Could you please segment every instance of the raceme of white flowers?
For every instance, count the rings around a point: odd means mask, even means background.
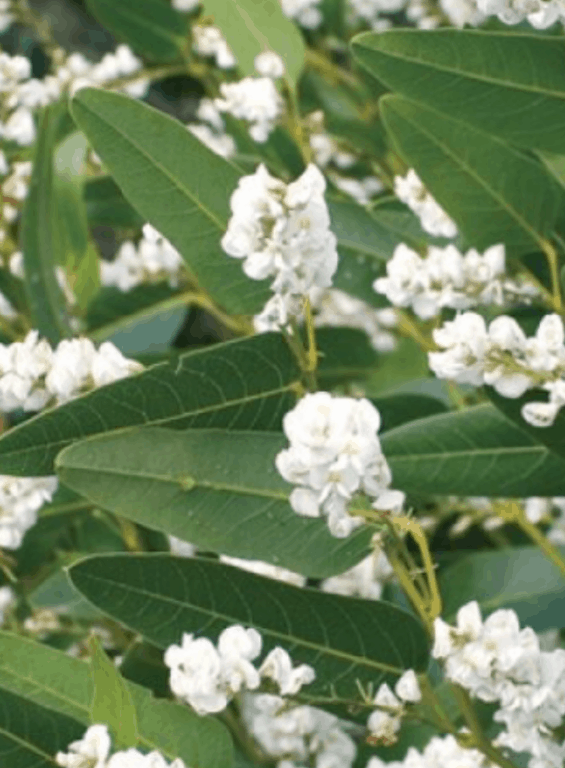
[[[367,726],[372,742],[388,746],[396,742],[401,725],[402,717],[405,713],[405,704],[416,703],[420,701],[422,697],[418,681],[413,670],[407,670],[396,683],[394,693],[386,683],[381,684],[373,702],[378,708],[368,717]]]
[[[110,383],[142,370],[142,366],[135,361],[125,358],[111,342],[104,342],[97,351],[91,341],[85,338],[62,340],[54,351],[46,340],[39,340],[38,331],[30,331],[24,341],[0,346],[0,410],[6,412],[21,409],[25,411],[36,411],[49,404],[60,404],[70,400],[87,390]],[[53,477],[24,478],[0,475],[0,547],[15,549],[19,547],[27,530],[36,523],[38,510],[47,502],[51,500],[57,488],[57,479]]]
[[[558,314],[548,314],[540,322],[535,336],[527,338],[515,319],[503,315],[492,321],[487,329],[485,321],[480,315],[467,311],[433,332],[434,341],[444,351],[428,353],[429,366],[438,377],[479,386],[485,384],[492,386],[500,395],[510,398],[517,398],[533,387],[539,387],[550,393],[548,402],[537,401],[529,402],[521,408],[522,417],[536,428],[550,426],[565,403],[565,354],[563,321]]]
[[[419,217],[422,228],[431,235],[452,238],[457,235],[457,226],[447,214],[434,199],[425,188],[422,182],[414,170],[410,169],[405,177],[396,176],[394,180],[394,190],[399,199],[407,205]]]
[[[463,255],[453,244],[443,248],[430,246],[425,259],[405,244],[399,244],[395,249],[393,256],[386,264],[387,277],[378,278],[373,285],[374,290],[385,295],[392,305],[400,307],[410,307],[419,318],[428,319],[438,315],[443,307],[464,310],[480,304],[502,305],[509,300],[519,297],[528,298],[536,294],[536,288],[505,277],[505,245],[494,245],[481,255],[473,248]]]
[[[0,52],[0,92],[4,108],[9,116],[0,126],[0,138],[25,146],[31,145],[37,136],[33,115],[33,110],[57,101],[65,91],[73,93],[80,88],[87,86],[98,86],[110,83],[123,77],[131,77],[142,68],[142,63],[126,45],[119,45],[115,52],[106,54],[98,63],[91,62],[79,53],[71,53],[54,72],[41,79],[31,78],[31,62],[25,57],[17,55],[12,57],[4,52]],[[142,97],[146,93],[149,83],[147,78],[141,77],[123,85],[123,90],[131,96]]]
[[[557,21],[563,22],[565,18],[565,10],[560,0],[477,0],[477,5],[480,12],[486,16],[495,15],[504,23],[510,25],[515,25],[526,19],[534,27],[538,29],[545,29],[551,26]]]
[[[361,300],[351,296],[341,290],[331,289],[310,291],[310,299],[314,313],[314,325],[318,327],[347,327],[364,331],[367,335],[373,348],[380,352],[388,352],[394,350],[396,346],[396,337],[389,331],[397,325],[397,316],[395,310],[391,308],[377,310]]]
[[[362,518],[348,513],[348,505],[355,494],[364,493],[373,500],[373,507],[380,510],[398,511],[404,502],[404,494],[389,488],[392,476],[377,435],[380,425],[380,413],[368,400],[333,396],[325,391],[306,395],[284,416],[283,429],[291,445],[276,456],[276,467],[284,480],[297,486],[290,495],[290,504],[296,513],[310,517],[326,516],[330,533],[339,538],[345,538],[362,523]]]
[[[155,229],[149,224],[145,224],[142,231],[143,236],[137,245],[130,241],[123,243],[113,261],[101,260],[100,265],[101,284],[107,286],[115,286],[125,293],[138,285],[147,282],[154,282],[158,280],[167,279],[172,288],[177,286],[184,262],[177,250]]]
[[[199,715],[223,711],[235,694],[245,690],[255,690],[260,686],[262,678],[272,680],[279,688],[279,693],[284,696],[297,694],[302,686],[312,682],[315,677],[314,669],[305,664],[293,668],[289,654],[280,647],[275,647],[266,657],[258,669],[251,663],[260,655],[262,647],[262,636],[254,629],[245,629],[239,625],[232,625],[221,632],[216,647],[207,637],[196,638],[191,634],[183,634],[181,646],[171,645],[164,654],[164,662],[170,669],[170,687],[174,694],[188,703]]]
[[[193,40],[193,46],[196,52],[201,56],[214,58],[216,65],[222,69],[231,69],[237,65],[237,61],[222,33],[219,28],[209,25],[194,25],[192,28]]]
[[[225,132],[225,125],[220,112],[213,99],[203,98],[200,102],[195,116],[202,122],[187,125],[188,130],[210,149],[215,153],[222,157],[228,158],[233,156],[236,152],[237,148],[234,138]]]
[[[141,364],[125,358],[111,342],[104,342],[97,351],[91,340],[84,338],[64,339],[54,351],[46,340],[39,340],[38,331],[30,331],[22,342],[15,342],[9,345],[0,344],[0,411],[9,412],[20,408],[26,411],[37,411],[49,404],[62,404],[90,389],[108,384],[142,370]]]
[[[456,628],[437,618],[434,623],[435,641],[432,654],[443,662],[447,678],[459,684],[477,698],[487,702],[497,702],[499,707],[494,716],[495,721],[504,725],[494,744],[530,754],[529,768],[561,768],[565,759],[565,743],[553,733],[561,725],[565,712],[565,650],[559,648],[549,652],[541,650],[538,637],[530,627],[520,629],[519,620],[514,610],[504,609],[495,611],[483,622],[478,604],[472,601],[458,610]]]
[[[157,750],[145,755],[134,748],[116,752],[110,755],[112,747],[111,738],[106,725],[96,724],[89,727],[81,739],[70,744],[66,753],[58,752],[55,757],[56,764],[65,768],[186,768],[185,763],[179,757],[170,764]]]
[[[323,19],[322,13],[318,7],[322,0],[281,0],[282,9],[285,15],[295,20],[303,27],[309,29],[315,29],[320,25]]]
[[[271,77],[246,77],[239,81],[230,83],[221,83],[220,88],[221,97],[215,99],[215,105],[222,112],[226,112],[236,118],[244,120],[250,123],[249,134],[257,143],[264,143],[268,138],[283,111],[284,104]]]
[[[58,486],[57,477],[16,477],[0,475],[0,548],[15,550],[21,546],[25,534],[37,521],[37,512],[45,503],[50,501]]]
[[[232,214],[221,247],[231,257],[243,259],[243,270],[248,277],[257,280],[274,277],[271,289],[276,296],[269,300],[262,313],[254,319],[257,331],[277,329],[287,325],[291,317],[301,314],[300,299],[312,289],[330,287],[338,262],[335,236],[330,231],[330,218],[324,195],[326,185],[323,174],[311,163],[299,178],[288,185],[269,174],[264,165],[260,165],[254,174],[242,177],[230,201]]]
[[[276,695],[244,693],[241,703],[241,712],[244,724],[266,755],[277,762],[278,768],[297,768],[301,766],[314,766],[318,768],[350,768],[356,758],[356,744],[345,731],[337,717],[317,708],[303,705],[289,706],[288,701]]]
[[[448,510],[458,509],[463,513],[450,528],[449,532],[450,536],[459,536],[465,533],[472,524],[479,522],[485,530],[493,530],[505,525],[504,508],[508,505],[519,505],[525,517],[530,523],[537,524],[541,522],[549,525],[545,535],[551,541],[558,544],[565,544],[565,497],[531,497],[523,499],[507,499],[501,498],[493,499],[486,497],[450,497],[447,501]]]
[[[404,759],[400,761],[383,761],[374,755],[368,762],[366,768],[448,768],[495,768],[495,764],[487,760],[481,752],[475,749],[468,749],[461,746],[452,734],[441,737],[434,735],[421,754],[414,746],[409,748]]]

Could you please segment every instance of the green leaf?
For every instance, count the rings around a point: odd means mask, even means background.
[[[0,632],[0,697],[11,694],[26,700],[28,704],[43,707],[52,713],[72,718],[83,725],[77,734],[66,743],[82,736],[86,727],[91,724],[90,705],[92,698],[92,683],[89,664],[47,646],[8,632]],[[145,688],[127,683],[138,713],[140,738],[139,743],[144,750],[159,750],[170,760],[180,756],[187,765],[196,768],[224,768],[231,763],[231,740],[225,727],[212,717],[197,717],[187,707],[160,700],[155,700]],[[33,765],[21,762],[17,767]]]
[[[69,447],[57,457],[57,470],[63,482],[98,505],[143,525],[174,535],[197,546],[202,550],[269,562],[309,576],[323,578],[350,568],[369,552],[370,531],[361,529],[345,540],[332,537],[324,520],[301,517],[293,512],[288,502],[291,486],[284,481],[275,468],[275,455],[287,444],[284,435],[275,433],[227,432],[223,430],[196,430],[174,431],[162,429],[144,428],[118,432],[86,440]]]
[[[227,227],[230,197],[238,182],[241,173],[227,161],[211,152],[179,122],[148,106],[118,94],[83,88],[73,100],[73,115],[112,174],[124,194],[144,219],[157,228],[179,251],[204,288],[230,312],[254,314],[261,309],[269,295],[265,282],[252,281],[244,275],[239,260],[229,257],[221,250],[220,241]]]
[[[296,26],[283,12],[278,0],[210,0],[203,0],[202,4],[206,13],[213,16],[215,24],[221,29],[238,62],[238,67],[243,75],[257,75],[254,65],[254,58],[263,51],[271,50],[280,55],[284,61],[287,75],[294,85],[297,81],[304,62],[304,44],[301,34]]]
[[[385,433],[382,437],[382,447],[391,467],[394,487],[409,492],[441,495],[450,494],[480,496],[518,497],[535,496],[556,496],[565,494],[565,462],[517,427],[492,406],[487,404],[462,411],[436,415],[408,423]]]
[[[262,334],[254,337],[216,345],[182,355],[178,359],[153,366],[140,374],[98,389],[58,408],[45,411],[0,436],[0,471],[9,474],[28,476],[52,474],[56,454],[67,445],[90,435],[135,425],[157,425],[183,429],[189,427],[217,427],[239,429],[279,429],[283,415],[295,402],[293,391],[299,374],[294,359],[282,337],[277,334]]]
[[[146,222],[127,201],[113,179],[109,176],[100,176],[88,179],[83,186],[88,221],[91,226],[107,226],[119,228],[139,228]]]
[[[516,610],[522,624],[530,626],[538,632],[551,628],[565,627],[565,585],[562,574],[556,566],[548,560],[537,547],[520,547],[501,551],[465,553],[457,562],[441,571],[439,579],[446,621],[452,621],[459,607],[473,600],[478,600],[484,615],[501,608]],[[561,554],[565,556],[565,548],[560,547]]]
[[[187,29],[182,16],[162,0],[121,0],[117,3],[112,0],[87,0],[86,4],[88,9],[97,20],[119,38],[123,40],[137,52],[143,54],[149,58],[165,61],[177,58],[186,47]]]
[[[51,711],[9,691],[0,688],[0,760],[3,768],[26,768],[31,765],[35,768],[53,768],[55,754],[60,751],[66,752],[69,744],[81,738],[85,730],[79,723],[65,715]]]
[[[560,36],[469,30],[442,29],[438,30],[392,30],[379,34],[368,33],[356,36],[352,46],[355,57],[368,71],[394,91],[475,126],[524,147],[535,147],[559,153],[565,151],[565,75],[563,69],[565,42]]]
[[[21,225],[21,246],[24,258],[25,282],[31,318],[34,327],[54,345],[62,338],[70,334],[65,302],[57,282],[55,270],[60,260],[60,245],[57,221],[53,165],[53,154],[60,124],[64,116],[62,104],[55,104],[45,108],[40,123],[29,190],[24,206]]]
[[[316,330],[316,339],[318,351],[321,355],[318,368],[318,377],[320,389],[328,389],[340,382],[365,379],[378,364],[379,356],[372,346],[366,333],[357,329],[342,327],[321,327]]]
[[[224,627],[237,623],[254,627],[262,634],[264,653],[280,644],[289,652],[294,662],[311,664],[317,673],[315,681],[301,690],[300,698],[317,703],[337,701],[360,701],[359,684],[377,689],[380,683],[393,681],[408,667],[422,672],[428,663],[428,641],[424,628],[412,615],[384,602],[348,598],[305,588],[299,588],[252,574],[213,560],[176,558],[166,555],[126,556],[89,557],[71,568],[70,575],[76,587],[95,605],[162,648],[181,641],[182,632],[197,632],[215,640]]]
[[[128,686],[115,665],[107,656],[96,636],[92,635],[89,639],[91,671],[93,686],[93,696],[90,708],[91,723],[106,723],[115,740],[115,744],[121,748],[136,746],[139,737],[137,712]]]
[[[540,248],[540,240],[550,233],[556,221],[563,199],[562,189],[537,160],[506,144],[499,139],[469,126],[454,117],[442,115],[423,106],[397,96],[385,96],[380,101],[383,120],[398,152],[408,165],[414,168],[432,195],[455,221],[470,245],[482,250],[503,240],[510,255],[520,255]]]

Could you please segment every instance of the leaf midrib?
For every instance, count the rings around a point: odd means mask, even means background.
[[[289,494],[282,491],[271,491],[264,489],[257,489],[229,484],[196,479],[187,472],[186,477],[177,477],[161,475],[156,475],[135,470],[114,468],[110,466],[100,468],[90,464],[85,465],[60,463],[56,465],[63,470],[82,472],[98,475],[110,475],[129,479],[133,478],[171,485],[188,494],[193,490],[199,488],[222,492],[227,492],[237,495],[288,501]],[[194,481],[194,485],[189,489],[183,488],[183,481]]]
[[[433,70],[435,69],[464,79],[474,80],[491,84],[504,89],[522,91],[548,97],[555,98],[565,103],[565,90],[561,92],[557,91],[547,90],[517,83],[504,81],[485,75],[474,72],[462,72],[447,65],[432,63],[415,58],[403,53],[386,51],[359,43],[358,48],[384,56],[414,64]]]
[[[285,641],[291,645],[299,645],[322,654],[334,657],[355,666],[375,669],[381,672],[387,672],[400,676],[405,670],[389,665],[370,660],[365,657],[357,657],[342,651],[337,651],[333,649],[280,632],[261,626],[257,621],[246,621],[245,623],[257,628],[267,636]],[[174,598],[153,593],[145,589],[134,587],[99,576],[90,574],[82,574],[82,578],[100,582],[106,586],[118,587],[126,591],[130,591],[141,596],[168,603],[177,608],[200,611],[211,619],[223,621],[228,624],[233,623],[235,617],[195,605],[193,606]],[[99,609],[111,616],[112,614],[103,609]]]

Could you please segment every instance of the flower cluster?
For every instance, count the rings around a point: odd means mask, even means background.
[[[364,331],[367,335],[373,348],[380,352],[389,352],[396,348],[396,338],[390,331],[397,323],[396,312],[390,308],[377,310],[361,300],[337,289],[310,291],[310,299],[314,313],[314,324],[318,327],[344,327],[358,329]]]
[[[485,384],[492,386],[502,397],[519,398],[530,388],[539,387],[549,392],[549,402],[529,402],[522,407],[522,417],[536,428],[550,426],[565,403],[565,354],[563,321],[558,314],[547,314],[540,322],[535,336],[528,338],[514,319],[507,316],[501,316],[492,321],[487,329],[484,319],[476,313],[468,312],[457,316],[454,320],[434,331],[434,340],[443,351],[429,353],[429,365],[438,377],[478,386]]]
[[[420,688],[414,670],[407,670],[396,683],[394,693],[386,683],[381,684],[374,699],[374,703],[378,708],[368,717],[367,726],[373,743],[389,746],[395,743],[401,726],[401,719],[405,712],[405,704],[418,703],[422,699]]]
[[[304,396],[295,407],[285,415],[283,425],[291,447],[280,452],[276,458],[277,469],[285,480],[298,486],[290,494],[290,503],[296,513],[310,517],[327,516],[330,533],[339,538],[347,537],[362,522],[362,518],[348,514],[348,504],[356,493],[363,493],[374,499],[373,507],[383,510],[397,510],[403,505],[404,493],[389,490],[392,476],[377,435],[380,425],[380,416],[376,408],[366,399],[357,400],[349,397],[335,397],[325,391]]]
[[[481,752],[475,749],[468,749],[461,746],[453,734],[441,737],[434,735],[421,754],[414,746],[409,748],[404,759],[400,761],[389,761],[385,762],[373,755],[367,764],[367,768],[447,768],[447,766],[455,768],[495,768],[495,764],[487,760]]]
[[[289,707],[287,702],[279,696],[267,694],[246,694],[242,701],[242,716],[246,727],[268,757],[277,761],[278,768],[294,768],[298,766],[313,766],[313,768],[350,768],[356,756],[356,745],[347,734],[336,717],[319,709],[308,706],[299,706]]]
[[[532,26],[538,29],[545,29],[551,26],[557,21],[563,22],[565,18],[565,12],[559,0],[477,0],[477,5],[480,12],[486,16],[496,15],[501,22],[510,25],[515,25],[527,19]]]
[[[100,266],[101,283],[106,286],[115,286],[126,293],[136,286],[145,282],[167,279],[171,287],[177,287],[183,264],[182,258],[176,249],[156,230],[150,224],[145,224],[142,231],[143,236],[137,246],[129,240],[122,244],[115,259],[111,262],[102,260]]]
[[[244,120],[250,123],[249,134],[257,143],[264,143],[268,138],[283,111],[284,104],[271,77],[246,77],[239,81],[230,83],[221,83],[220,88],[221,98],[215,98],[215,105],[221,112],[225,112],[236,118]]]
[[[531,628],[520,629],[518,617],[513,610],[496,610],[483,623],[478,603],[471,602],[462,607],[457,613],[457,627],[452,627],[439,618],[434,621],[435,638],[433,656],[443,661],[446,676],[466,689],[474,696],[486,702],[497,702],[500,706],[494,717],[495,721],[503,724],[504,728],[494,741],[498,745],[508,747],[517,752],[531,753],[530,768],[561,768],[565,757],[565,743],[555,737],[552,732],[561,725],[565,712],[565,651],[559,648],[550,652],[540,650],[539,638]]]
[[[457,235],[457,226],[427,191],[415,171],[411,168],[405,177],[396,176],[394,180],[394,190],[399,199],[407,205],[419,217],[422,228],[431,235],[452,238]]]
[[[56,764],[65,768],[186,768],[184,763],[179,757],[170,764],[157,750],[147,754],[143,754],[134,748],[116,752],[110,756],[112,746],[110,736],[106,725],[97,724],[89,727],[81,740],[73,742],[69,745],[67,753],[58,752],[55,757]]]
[[[330,221],[328,209],[324,198],[325,179],[316,166],[310,165],[298,179],[288,185],[270,175],[264,165],[260,165],[255,174],[242,177],[230,200],[232,215],[222,242],[223,249],[230,256],[244,260],[243,269],[247,276],[256,280],[275,277],[271,287],[275,295],[267,304],[262,314],[256,318],[256,330],[268,330],[286,326],[290,318],[300,313],[300,299],[315,287],[324,288],[329,287],[338,262],[335,237],[329,229]]]
[[[90,339],[83,338],[61,341],[54,351],[46,340],[39,340],[38,331],[30,331],[23,342],[15,342],[9,345],[0,345],[0,410],[7,412],[22,408],[25,412],[39,410],[49,403],[61,404],[90,389],[108,384],[142,370],[142,366],[135,361],[125,358],[111,342],[104,342],[97,351]]]
[[[200,102],[195,116],[202,122],[190,124],[187,127],[189,131],[217,155],[227,158],[232,157],[235,153],[237,148],[235,141],[232,136],[226,133],[225,129],[225,125],[220,112],[217,108],[213,99],[203,98]]]
[[[196,638],[191,634],[183,634],[181,646],[173,645],[168,648],[164,657],[165,664],[171,669],[170,680],[171,689],[175,695],[189,703],[198,714],[222,711],[235,694],[243,690],[254,690],[259,687],[262,678],[268,678],[278,686],[281,695],[292,695],[298,693],[302,686],[313,681],[315,677],[314,669],[305,664],[293,668],[289,654],[280,647],[275,647],[266,657],[258,670],[252,663],[260,655],[262,647],[262,637],[255,629],[245,629],[239,625],[233,625],[224,630],[219,636],[217,647],[207,638]]]
[[[33,116],[33,110],[57,101],[66,91],[73,93],[80,88],[87,86],[100,86],[122,78],[129,78],[142,68],[142,63],[126,45],[119,45],[115,52],[108,53],[97,63],[91,62],[79,53],[72,53],[63,61],[53,74],[49,74],[42,79],[31,78],[31,62],[25,57],[17,55],[12,57],[2,51],[0,55],[0,93],[7,118],[0,126],[0,137],[6,140],[15,142],[21,146],[29,146],[35,141],[36,131]],[[141,97],[146,93],[149,82],[146,78],[141,77],[123,85],[123,90],[133,97]]]
[[[15,549],[20,548],[25,532],[36,523],[38,510],[47,502],[51,501],[53,495],[57,489],[58,483],[56,477],[34,477],[30,478],[6,476],[1,475],[0,480],[0,548]]]
[[[222,69],[231,69],[237,65],[237,61],[233,53],[229,47],[219,28],[209,25],[194,25],[192,29],[194,50],[201,56],[214,58],[216,65]]]
[[[380,599],[385,585],[393,575],[394,571],[383,550],[377,547],[372,553],[352,568],[339,575],[333,576],[323,581],[321,585],[322,590],[330,593],[376,600]]]
[[[282,9],[284,14],[288,17],[296,20],[303,27],[309,29],[315,29],[322,23],[323,17],[318,6],[322,0],[281,0]]]
[[[425,259],[403,243],[396,247],[392,258],[386,264],[387,277],[378,278],[374,283],[374,290],[385,295],[394,306],[411,308],[421,319],[428,319],[439,314],[442,308],[464,310],[480,304],[502,305],[511,298],[535,296],[536,288],[505,277],[505,249],[503,245],[494,245],[481,255],[473,248],[463,255],[453,244],[442,248],[431,246]]]

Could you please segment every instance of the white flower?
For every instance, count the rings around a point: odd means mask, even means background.
[[[8,549],[16,549],[20,547],[27,530],[33,526],[37,520],[37,512],[45,503],[51,500],[58,486],[57,477],[24,478],[7,476],[0,476],[0,547]]]
[[[282,77],[285,71],[284,61],[277,53],[267,50],[256,56],[254,62],[255,69],[260,76],[275,79]]]
[[[321,172],[311,164],[298,179],[288,185],[270,175],[264,166],[260,165],[255,174],[241,178],[230,200],[232,215],[221,246],[229,256],[243,259],[243,271],[253,279],[275,278],[271,287],[275,294],[255,321],[259,330],[286,326],[290,317],[299,313],[301,298],[316,287],[329,287],[337,265],[336,237],[329,230],[330,218],[324,197],[325,182]]]
[[[302,26],[309,29],[315,29],[320,25],[323,19],[322,13],[317,6],[322,0],[281,0],[282,9],[285,15],[296,20]]]
[[[245,120],[251,124],[249,130],[251,137],[259,143],[264,143],[270,134],[282,113],[284,104],[271,78],[267,77],[254,78],[246,77],[240,81],[231,83],[222,83],[220,87],[221,98],[215,99],[215,105],[220,111],[229,113],[234,117]]]
[[[417,678],[414,671],[415,670],[408,670],[400,677],[395,686],[395,692],[399,699],[406,702],[411,702],[415,703],[421,700],[422,696]]]
[[[433,333],[434,340],[438,346],[444,348],[444,352],[431,352],[428,356],[430,368],[440,378],[446,378],[462,383],[467,383],[479,386],[483,384],[484,370],[484,361],[489,342],[486,324],[481,316],[472,312],[467,312],[444,324],[440,329],[436,329]]]
[[[194,639],[192,634],[183,633],[182,646],[172,645],[165,651],[164,662],[171,669],[170,680],[170,687],[175,695],[187,701],[198,714],[223,711],[229,702],[227,691],[223,689],[221,676],[222,668],[222,659],[211,641],[206,638]]]
[[[373,702],[379,707],[383,707],[385,709],[378,709],[371,713],[367,722],[367,727],[370,732],[372,737],[385,745],[393,745],[397,739],[397,734],[400,729],[403,710],[402,704],[397,698],[386,683],[381,685]]]
[[[333,535],[342,539],[361,523],[361,518],[349,516],[347,505],[355,493],[362,492],[378,500],[387,492],[392,478],[387,462],[382,453],[377,435],[380,424],[380,414],[368,400],[333,396],[324,391],[304,396],[295,407],[284,416],[283,426],[291,447],[280,452],[276,458],[277,469],[285,480],[298,486],[290,495],[291,506],[299,514],[316,517],[322,514],[327,517],[330,530]],[[385,501],[400,499],[396,496]]]
[[[181,12],[191,12],[197,8],[200,0],[172,0],[172,7]]]
[[[303,685],[311,683],[315,678],[315,671],[311,666],[304,664],[297,667],[293,668],[291,659],[288,653],[281,647],[275,647],[268,655],[263,662],[259,670],[259,674],[263,677],[267,677],[273,680],[279,687],[280,694],[284,696],[289,695],[293,695],[299,692]]]
[[[57,764],[66,768],[106,768],[106,764],[111,746],[111,740],[106,725],[93,725],[88,728],[84,736],[81,740],[73,742],[69,745],[69,753],[58,752],[54,758]]]
[[[254,629],[245,629],[237,624],[224,630],[220,635],[218,641],[218,651],[222,664],[222,677],[229,690],[234,693],[239,691],[243,687],[249,690],[257,688],[260,682],[260,675],[251,663],[261,652],[262,642],[260,634]]]
[[[192,28],[194,47],[199,56],[208,57],[214,57],[217,66],[223,69],[229,69],[237,66],[237,61],[221,32],[216,26],[206,26],[196,25]]]
[[[395,193],[419,218],[423,229],[432,235],[450,238],[457,236],[457,226],[427,191],[415,171],[411,168],[405,177],[396,176],[394,180]]]

